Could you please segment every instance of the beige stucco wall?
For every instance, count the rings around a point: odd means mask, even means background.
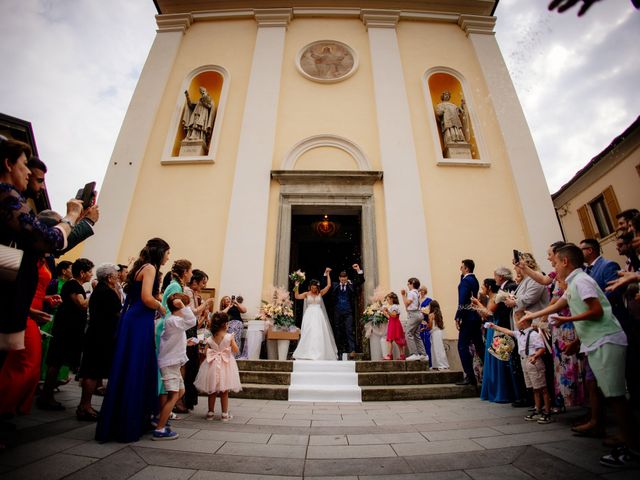
[[[476,275],[481,283],[483,278],[493,277],[493,270],[500,265],[510,265],[513,247],[525,252],[530,248],[518,197],[513,180],[512,173],[487,89],[470,41],[457,25],[443,24],[430,24],[427,28],[418,22],[400,22],[398,32],[411,111],[418,162],[423,188],[422,192],[424,215],[427,220],[433,283],[433,297],[438,299],[443,309],[447,339],[456,336],[453,318],[457,304],[457,288],[460,260],[471,257],[476,263]],[[469,107],[475,111],[479,124],[473,126],[475,133],[483,136],[486,147],[479,160],[490,161],[490,167],[438,166],[434,153],[437,140],[429,126],[428,115],[433,115],[433,110],[423,82],[426,71],[437,66],[449,67],[460,73],[467,87],[464,93]]]
[[[621,210],[632,208],[640,208],[640,176],[636,168],[640,163],[640,149],[636,148],[628,153],[624,159],[610,168],[595,169],[583,177],[578,191],[562,198],[562,204],[556,203],[556,208],[563,207],[568,204],[568,213],[560,217],[566,241],[576,243],[585,238],[577,212],[578,208],[596,198],[608,187],[612,185]],[[605,257],[616,261],[622,265],[626,259],[618,255],[615,246],[615,232],[601,240],[602,249]],[[614,162],[604,161],[610,165]],[[616,220],[612,219],[615,225]]]
[[[153,127],[137,186],[131,211],[120,250],[119,261],[124,261],[130,256],[136,256],[146,240],[152,236],[159,236],[167,240],[172,248],[171,259],[189,258],[197,268],[205,270],[210,276],[209,287],[218,287],[219,281],[233,174],[244,105],[256,33],[256,22],[252,19],[221,22],[195,23],[185,33]],[[190,72],[203,65],[220,65],[228,71],[230,86],[215,164],[183,165],[160,165],[167,135],[173,135],[172,117],[177,101],[183,101],[182,85]]]

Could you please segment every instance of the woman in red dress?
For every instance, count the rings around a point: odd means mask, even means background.
[[[0,371],[0,389],[3,393],[0,397],[0,415],[29,414],[40,375],[40,369],[42,353],[42,345],[41,336],[38,324],[50,321],[51,316],[43,311],[44,302],[54,305],[60,301],[59,295],[46,296],[46,288],[53,277],[44,259],[39,259],[38,264],[38,281],[35,295],[32,301],[25,331],[25,348],[20,350],[12,350],[7,353],[6,359]]]

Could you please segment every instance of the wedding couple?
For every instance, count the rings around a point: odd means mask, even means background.
[[[299,300],[304,300],[304,311],[301,329],[301,336],[297,347],[292,356],[297,360],[336,360],[339,353],[347,352],[355,356],[355,343],[353,313],[353,302],[356,296],[356,290],[364,281],[363,272],[358,264],[353,264],[352,267],[358,274],[353,282],[349,281],[346,271],[340,272],[339,281],[332,284],[330,276],[331,268],[326,268],[324,274],[326,278],[326,286],[320,290],[320,282],[312,279],[309,284],[309,291],[302,293],[298,292],[299,284],[297,281],[294,288],[295,298]],[[335,342],[331,324],[322,297],[330,291],[334,297],[334,327],[340,348],[340,352]]]

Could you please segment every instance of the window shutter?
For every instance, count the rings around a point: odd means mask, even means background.
[[[603,195],[607,209],[609,213],[609,218],[615,226],[616,221],[616,217],[620,212],[620,208],[614,191],[612,186],[610,186],[603,191]]]
[[[585,238],[595,238],[595,232],[593,228],[589,214],[587,205],[583,205],[577,210],[580,221]]]

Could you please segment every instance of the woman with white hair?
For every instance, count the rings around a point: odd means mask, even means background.
[[[79,376],[82,383],[82,394],[80,403],[76,411],[77,419],[85,421],[97,421],[98,412],[91,407],[91,400],[99,380],[107,378],[110,372],[115,346],[116,331],[121,309],[120,297],[118,293],[118,266],[111,263],[103,263],[96,270],[97,283],[89,300],[89,318]]]

